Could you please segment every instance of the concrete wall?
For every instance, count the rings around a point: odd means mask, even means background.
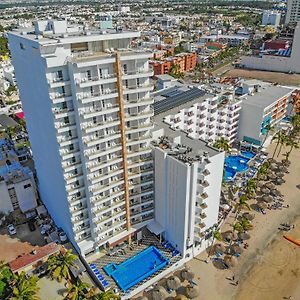
[[[56,130],[54,127],[54,117],[51,110],[52,106],[52,101],[49,97],[48,90],[48,85],[45,74],[46,72],[46,65],[44,60],[40,55],[38,43],[19,37],[9,34],[9,46],[11,51],[13,64],[15,68],[16,79],[20,90],[20,96],[26,118],[27,128],[32,149],[33,156],[37,173],[39,190],[41,198],[55,222],[58,226],[62,227],[72,242],[74,241],[73,237],[73,233],[64,181],[63,172],[56,134]],[[20,42],[24,45],[25,49],[21,49]]]
[[[29,179],[28,179],[21,182],[15,183],[14,186],[19,205],[20,208],[22,212],[25,212],[33,209],[37,207],[36,195],[34,186],[31,180]]]
[[[8,192],[6,183],[5,181],[1,181],[0,184],[0,196],[1,194],[0,201],[0,212],[7,214],[13,211],[14,210],[13,207],[10,196]]]

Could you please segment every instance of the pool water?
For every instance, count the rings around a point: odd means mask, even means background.
[[[237,172],[242,172],[246,171],[249,167],[248,164],[251,159],[257,155],[253,152],[249,151],[241,151],[240,155],[231,155],[225,158],[225,176],[224,174],[225,181],[229,181],[233,179]]]
[[[241,155],[250,159],[251,159],[256,156],[256,153],[251,151],[241,151]]]
[[[156,247],[150,246],[148,248],[118,265],[116,264],[110,264],[104,267],[104,271],[112,277],[120,288],[125,292],[130,288],[150,276],[154,273],[161,269],[167,264],[170,263],[168,259],[164,257]]]

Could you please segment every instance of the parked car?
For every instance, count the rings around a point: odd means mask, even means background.
[[[10,235],[15,235],[17,233],[15,228],[13,224],[9,224],[7,227],[9,234]]]
[[[57,232],[59,236],[59,238],[62,243],[67,241],[67,237],[65,232],[64,232],[62,228],[58,228],[57,231]]]
[[[35,231],[36,229],[36,225],[35,227],[34,221],[30,220],[28,223],[28,228],[29,226],[30,231]]]

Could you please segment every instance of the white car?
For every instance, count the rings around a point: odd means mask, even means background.
[[[13,224],[9,224],[7,227],[9,234],[10,235],[15,235],[17,233],[15,228]]]

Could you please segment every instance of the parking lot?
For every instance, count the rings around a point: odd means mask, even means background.
[[[17,233],[11,237],[8,233],[6,226],[0,228],[0,260],[8,262],[14,259],[18,256],[23,254],[32,251],[35,246],[40,246],[45,245],[44,236],[40,232],[40,231],[37,227],[35,231],[30,231],[27,223],[15,226]]]

